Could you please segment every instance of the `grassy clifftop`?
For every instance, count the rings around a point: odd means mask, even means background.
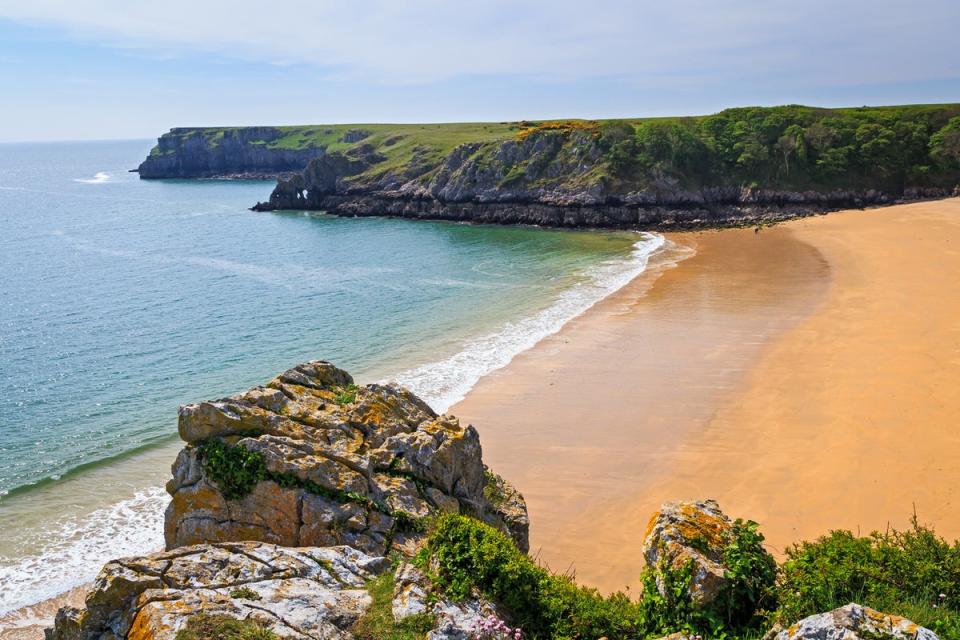
[[[264,169],[255,161],[285,155],[303,163],[324,154],[364,152],[366,163],[349,181],[356,187],[372,186],[391,174],[426,184],[455,150],[466,145],[479,164],[501,164],[506,171],[498,180],[498,186],[563,184],[571,177],[563,167],[573,164],[580,187],[602,182],[606,190],[621,191],[655,188],[666,180],[685,188],[726,185],[787,189],[877,188],[895,192],[911,187],[951,187],[960,181],[960,104],[831,109],[797,106],[728,109],[710,116],[614,120],[577,120],[495,123],[314,125],[309,126],[175,129],[163,137],[150,156],[157,161],[189,152],[224,156],[243,148],[255,150],[249,171]],[[503,158],[503,145],[510,141],[523,147],[539,144],[550,157]]]

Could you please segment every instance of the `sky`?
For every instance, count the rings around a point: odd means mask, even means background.
[[[956,35],[960,19],[959,0],[659,0],[511,0],[228,0],[16,0],[0,0],[0,142],[152,138],[175,126],[392,122],[492,121],[578,117],[601,118],[704,114],[735,106],[789,104],[828,106],[960,102],[960,52]]]

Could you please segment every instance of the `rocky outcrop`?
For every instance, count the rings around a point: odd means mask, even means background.
[[[810,616],[783,630],[769,636],[774,640],[938,640],[937,636],[931,631],[904,618],[880,612],[857,604],[852,603],[829,612]]]
[[[296,149],[270,145],[284,134],[280,129],[272,127],[241,127],[237,128],[174,128],[159,138],[157,145],[137,170],[141,178],[249,178],[272,179],[304,170],[310,160],[322,156],[326,149],[312,146]]]
[[[724,565],[724,552],[733,531],[732,523],[713,500],[693,502],[675,502],[663,504],[650,520],[643,543],[642,551],[647,565],[657,571],[657,586],[663,592],[665,588],[663,577],[664,569],[680,570],[689,565],[693,569],[689,588],[691,599],[695,605],[702,607],[712,602],[726,585],[726,569]]]
[[[478,434],[472,426],[462,426],[454,416],[440,416],[407,389],[389,385],[356,386],[349,374],[324,361],[313,361],[291,368],[265,385],[225,399],[181,407],[178,433],[189,444],[178,454],[167,490],[173,496],[164,520],[167,549],[205,542],[256,540],[287,546],[349,545],[367,553],[381,555],[394,548],[409,553],[423,536],[425,517],[447,512],[469,514],[510,533],[522,549],[526,550],[528,521],[523,498],[507,485],[496,494],[512,496],[495,504],[484,494],[489,476],[483,466]]]
[[[100,571],[82,609],[61,608],[47,640],[88,640],[114,638],[172,640],[190,617],[199,613],[260,621],[283,637],[304,638],[341,638],[370,605],[370,597],[364,589],[366,581],[390,567],[386,558],[369,556],[349,547],[291,549],[255,542],[192,546],[146,556],[112,561]]]
[[[82,608],[63,607],[58,614],[53,629],[47,630],[47,640],[172,640],[197,614],[255,621],[282,638],[310,640],[350,640],[352,628],[374,603],[367,589],[370,580],[392,569],[386,557],[368,555],[349,547],[313,548],[285,548],[258,542],[246,542],[191,546],[146,556],[116,560],[102,568]],[[415,614],[429,614],[436,627],[427,636],[433,640],[466,640],[469,628],[482,616],[497,614],[492,604],[476,598],[460,603],[450,602],[437,593],[424,575],[412,565],[400,564],[394,576],[396,588],[391,606],[396,622]]]

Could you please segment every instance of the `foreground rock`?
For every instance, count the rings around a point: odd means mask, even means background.
[[[346,547],[290,549],[257,542],[198,545],[141,557],[117,560],[107,564],[97,578],[83,608],[65,607],[58,612],[54,628],[47,632],[48,640],[86,640],[128,638],[132,640],[175,640],[177,633],[197,614],[258,621],[282,638],[325,640],[352,638],[351,627],[372,607],[372,598],[366,589],[368,581],[390,569],[389,560]],[[427,635],[434,640],[466,638],[469,628],[483,615],[497,614],[491,604],[475,599],[455,604],[436,595],[426,577],[410,565],[401,565],[396,572],[396,593],[391,604],[396,620],[422,613],[431,615],[436,627]]]
[[[931,631],[904,618],[880,612],[857,604],[852,603],[829,612],[810,616],[773,636],[777,640],[938,640],[937,636]]]
[[[702,607],[712,602],[726,584],[726,570],[724,566],[724,551],[733,532],[732,523],[713,500],[665,503],[651,518],[643,543],[643,555],[648,566],[659,571],[657,582],[662,593],[665,588],[661,573],[667,568],[678,570],[691,563],[693,568],[690,590],[691,599],[695,605]]]
[[[355,386],[347,373],[324,361],[314,361],[293,367],[265,385],[225,399],[181,407],[178,432],[189,445],[178,454],[167,490],[173,496],[164,521],[167,549],[205,542],[257,540],[291,547],[345,545],[380,556],[393,547],[409,552],[423,533],[423,519],[433,514],[448,512],[469,514],[510,533],[524,551],[527,547],[527,513],[522,497],[508,484],[493,492],[484,489],[493,475],[484,471],[478,434],[472,426],[463,427],[453,416],[440,416],[408,390],[388,385]]]
[[[502,617],[502,614],[495,605],[477,594],[463,602],[452,602],[436,590],[429,580],[419,569],[407,563],[403,563],[398,567],[395,578],[396,582],[392,611],[395,620],[400,621],[411,616],[425,614],[432,616],[436,627],[427,634],[428,640],[468,640],[476,636],[469,632],[484,618],[491,616]]]
[[[93,585],[84,609],[64,608],[58,613],[54,629],[48,633],[49,640],[75,640],[101,638],[132,638],[173,639],[191,616],[200,613],[260,621],[283,637],[340,638],[370,605],[370,597],[364,589],[365,582],[390,566],[386,558],[369,556],[348,547],[287,549],[255,542],[195,546],[141,557],[116,560],[104,566]]]

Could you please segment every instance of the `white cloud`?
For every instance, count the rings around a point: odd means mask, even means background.
[[[111,46],[142,49],[157,55],[189,55],[199,51],[275,64],[311,64],[332,75],[399,84],[430,82],[471,74],[532,74],[555,79],[613,76],[655,87],[663,82],[676,87],[690,82],[721,83],[780,74],[818,83],[880,83],[957,76],[960,61],[952,33],[960,20],[960,4],[954,0],[916,0],[911,5],[883,0],[736,1],[678,0],[596,0],[586,3],[563,0],[475,0],[471,2],[452,0],[342,0],[166,0],[162,3],[119,0],[0,0],[0,17],[63,28],[70,36]]]

